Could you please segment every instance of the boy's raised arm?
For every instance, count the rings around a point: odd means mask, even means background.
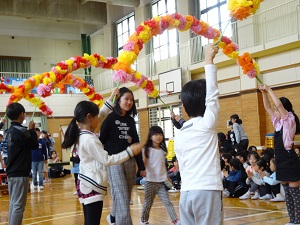
[[[206,63],[205,67],[206,83],[206,109],[204,114],[204,118],[205,118],[204,122],[208,128],[215,128],[217,125],[219,106],[218,97],[219,91],[218,93],[217,78],[217,69],[213,61],[219,49],[216,45],[208,45],[206,49]]]

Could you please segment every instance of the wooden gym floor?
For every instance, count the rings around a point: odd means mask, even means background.
[[[29,193],[23,220],[23,224],[56,225],[84,225],[82,208],[78,201],[77,196],[73,194],[75,190],[74,183],[74,179],[70,174],[63,178],[52,179],[51,183],[45,184],[45,189],[41,192]],[[248,224],[255,225],[281,225],[288,222],[288,217],[284,201],[276,203],[265,200],[244,200],[224,198],[224,225],[244,225]],[[163,205],[157,196],[151,210],[149,223],[152,225],[171,225],[169,217]],[[131,205],[131,213],[134,225],[139,225],[140,217],[144,199],[144,190],[137,190],[135,185],[132,195],[133,205]],[[8,195],[3,195],[0,199],[0,224],[7,224],[9,201]],[[102,215],[101,224],[106,225],[106,216],[109,214],[111,205],[111,198],[109,194],[105,200]],[[178,214],[178,208],[180,193],[170,193],[170,198]]]

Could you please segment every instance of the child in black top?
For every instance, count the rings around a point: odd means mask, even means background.
[[[116,154],[125,149],[131,144],[140,142],[137,132],[134,119],[133,117],[137,114],[133,93],[126,86],[119,89],[119,96],[117,96],[117,102],[114,108],[113,112],[111,112],[103,122],[100,132],[100,139],[109,155]],[[141,154],[132,159],[131,159],[119,165],[112,166],[108,168],[109,174],[109,179],[113,202],[113,206],[110,215],[106,218],[109,224],[123,225],[124,224],[130,225],[132,223],[129,206],[130,205],[131,193],[134,184],[136,169],[135,160],[138,166],[138,170],[141,171],[141,175],[145,176],[145,169]]]
[[[8,186],[10,198],[10,207],[8,221],[9,219],[9,224],[21,224],[23,217],[23,213],[25,209],[27,197],[28,190],[29,176],[31,168],[31,149],[38,149],[39,145],[36,132],[35,131],[35,123],[32,121],[29,122],[29,129],[26,128],[21,125],[25,118],[25,109],[21,104],[17,103],[13,103],[7,106],[6,113],[7,117],[11,120],[11,125],[7,131],[7,135],[6,137],[8,150],[7,165],[6,172],[9,179]]]

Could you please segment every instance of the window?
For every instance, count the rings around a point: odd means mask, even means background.
[[[200,6],[200,12],[201,20],[209,23],[209,25],[220,30],[222,32],[225,28],[227,24],[230,19],[229,12],[227,9],[226,0],[199,0]],[[231,37],[232,32],[230,26],[228,26],[225,31],[224,36]],[[201,40],[202,46],[208,44],[208,39],[201,36]]]
[[[133,13],[132,13],[117,22],[117,32],[118,54],[118,56],[123,49],[124,44],[125,45],[128,40],[129,36],[133,34],[135,31],[135,18]],[[132,64],[132,69],[136,70],[136,64]]]
[[[156,126],[160,126],[164,132],[165,137],[167,142],[168,142],[169,139],[174,137],[178,131],[174,126],[171,120],[170,114],[170,110],[168,108],[164,107],[159,107],[157,108],[150,108],[149,114],[150,122],[150,127],[156,125]],[[176,115],[182,115],[182,107],[180,106],[172,106],[172,108],[171,108],[175,114]]]
[[[129,36],[133,34],[135,30],[135,19],[134,14],[131,14],[129,15],[117,22],[117,29],[118,47],[118,55],[123,49],[124,43],[125,45],[127,41]]]
[[[154,59],[155,61],[159,61],[171,57],[176,56],[178,53],[177,42],[178,37],[176,28],[171,30],[166,30],[164,33],[153,38],[153,45]],[[152,5],[152,17],[160,16],[168,14],[172,14],[176,12],[176,5],[175,0],[161,0],[154,2]]]

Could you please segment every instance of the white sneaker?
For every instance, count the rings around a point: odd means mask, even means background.
[[[258,192],[255,192],[254,196],[250,198],[253,200],[256,200],[260,198],[260,196]]]
[[[115,223],[112,223],[110,217],[110,213],[106,218],[107,221],[109,225],[115,225]]]
[[[226,188],[223,192],[223,197],[229,197],[230,195],[230,193]]]
[[[34,186],[34,190],[37,190],[38,188],[38,186]]]
[[[242,200],[249,199],[251,198],[251,195],[249,191],[248,191],[243,195],[238,198]]]
[[[144,190],[145,189],[144,185],[141,185],[136,188],[139,190]]]
[[[144,222],[140,221],[140,225],[150,225],[148,221]]]
[[[285,199],[281,194],[277,194],[275,198],[274,198],[269,201],[276,202],[284,202],[285,200]]]
[[[172,189],[168,190],[168,192],[173,193],[177,193],[181,191],[173,187]]]
[[[40,190],[44,190],[44,186],[40,186],[40,188],[39,186]]]
[[[267,194],[261,197],[258,198],[261,200],[268,200],[272,198],[272,195],[271,194]]]

